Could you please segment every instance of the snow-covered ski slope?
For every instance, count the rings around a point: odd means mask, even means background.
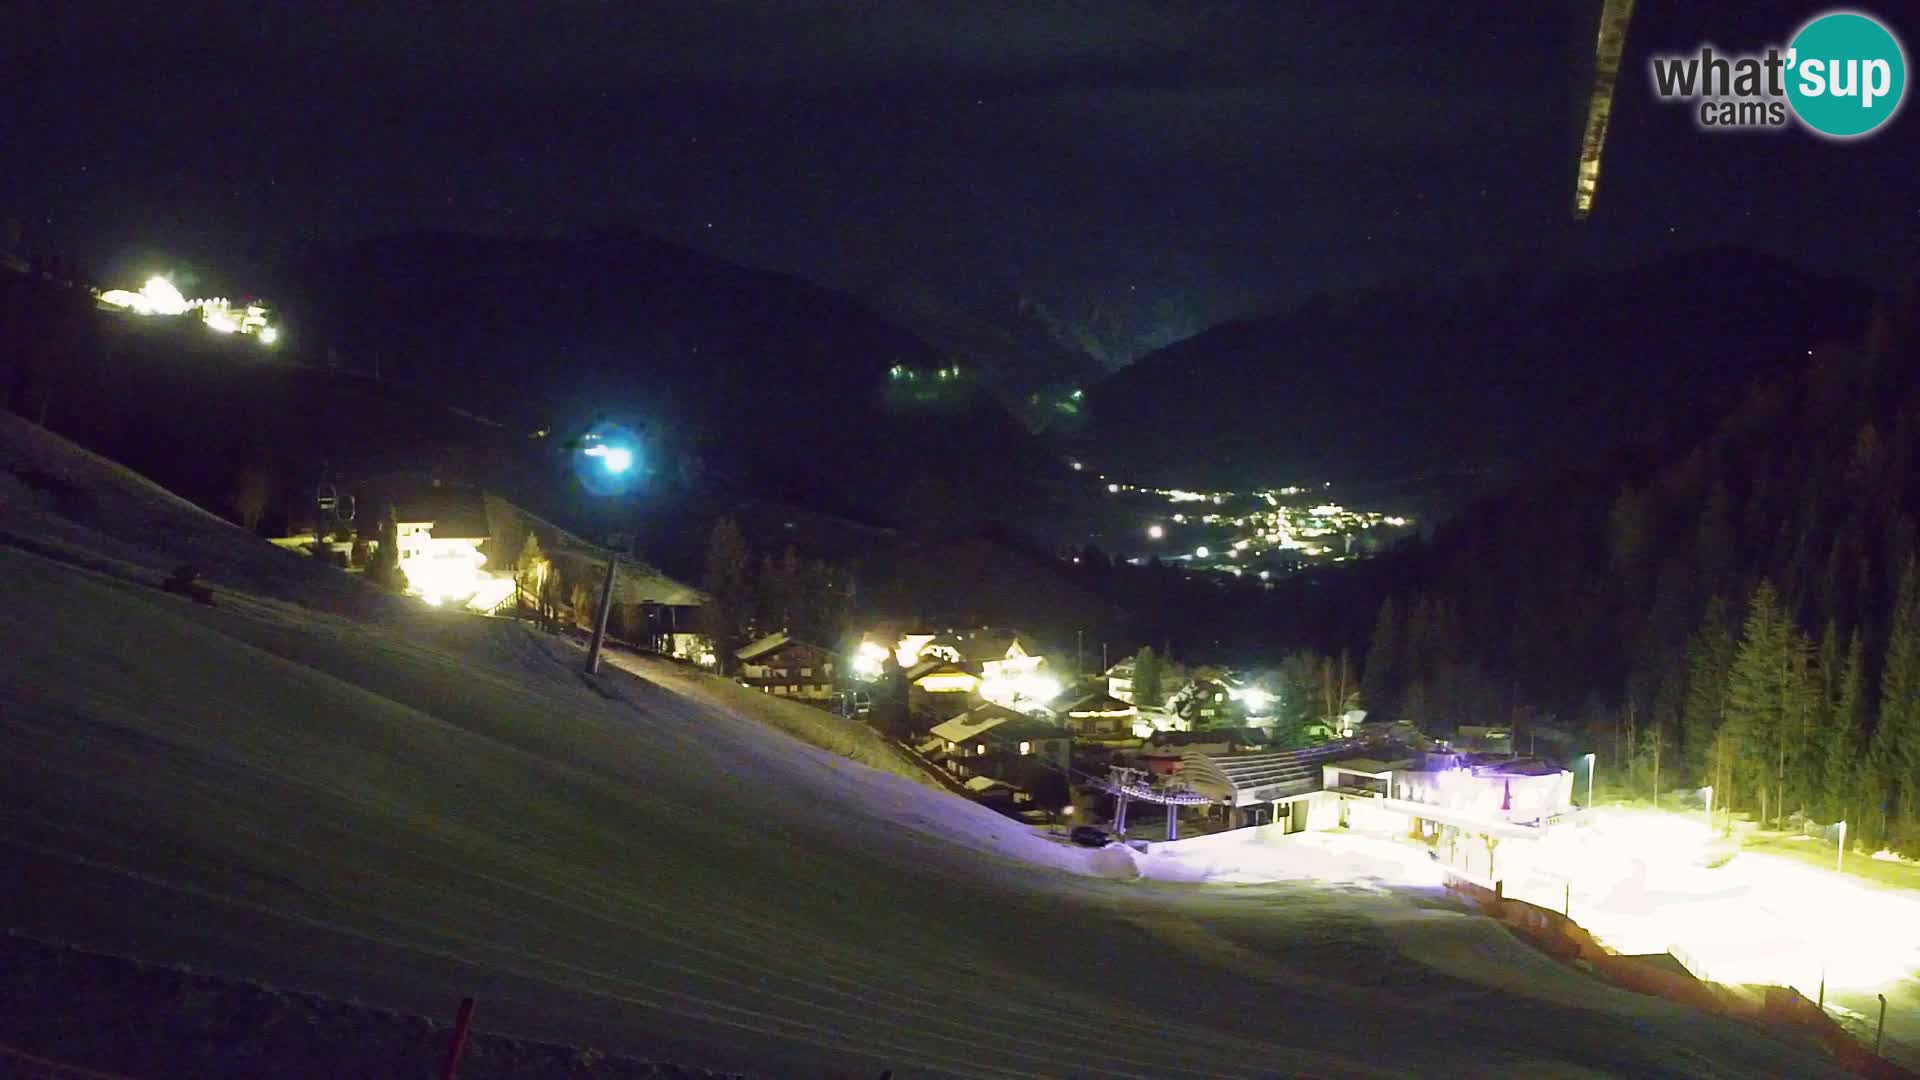
[[[754,716],[732,686],[637,662],[589,681],[572,646],[509,623],[413,608],[246,536],[116,467],[0,415],[0,883],[0,923],[38,936],[443,1017],[471,993],[488,1029],[766,1075],[1070,1077],[1329,1076],[1819,1076],[1834,1070],[1812,1047],[1591,982],[1433,896],[1367,884],[1189,885],[1137,879],[1130,854],[1065,848],[925,783],[848,733],[836,753],[806,745]],[[222,593],[206,608],[146,584],[192,560]]]

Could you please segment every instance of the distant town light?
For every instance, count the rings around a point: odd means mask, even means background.
[[[1203,545],[1195,549],[1194,558],[1204,559],[1209,557],[1209,549]]]
[[[1165,531],[1162,525],[1154,524],[1148,527],[1147,533],[1150,539],[1159,540],[1164,538]]]
[[[279,334],[277,328],[270,326],[264,326],[258,332],[258,338],[263,345],[272,345],[278,342]]]
[[[1120,485],[1116,483],[1108,483],[1108,489],[1109,493],[1118,493],[1120,490]]]

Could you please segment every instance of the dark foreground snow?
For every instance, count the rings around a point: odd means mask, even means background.
[[[570,646],[508,623],[357,601],[298,561],[0,417],[0,468],[31,453],[62,462],[70,492],[55,499],[0,473],[0,537],[57,536],[57,545],[0,544],[0,763],[0,923],[44,937],[434,1016],[473,993],[490,1029],[709,1067],[803,1074],[1022,1076],[1460,1075],[1813,1076],[1833,1071],[1819,1052],[1740,1025],[1592,983],[1428,892],[1352,884],[1191,885],[1139,879],[1131,855],[1070,849],[907,776],[800,743],[744,713],[729,688],[642,663],[587,681]],[[216,584],[248,588],[202,608],[144,583],[179,561],[185,544]],[[102,506],[138,512],[130,530]]]

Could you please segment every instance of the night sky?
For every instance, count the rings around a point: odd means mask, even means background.
[[[1074,320],[1114,314],[1126,328],[1114,352],[1127,357],[1238,312],[1360,283],[1495,271],[1516,259],[1546,267],[1626,260],[1714,242],[1749,244],[1884,284],[1920,264],[1920,120],[1910,107],[1876,138],[1830,144],[1800,132],[1707,136],[1682,108],[1654,104],[1645,75],[1647,53],[1713,45],[1743,51],[1782,41],[1819,6],[1716,0],[1636,13],[1595,216],[1576,227],[1569,208],[1595,2],[1481,4],[953,0],[498,4],[471,0],[449,5],[200,3],[15,5],[0,48],[9,90],[0,97],[0,213],[21,218],[29,245],[64,249],[110,270],[160,258],[203,268],[222,285],[303,246],[413,227],[533,231],[617,222],[637,225],[715,254],[865,293],[907,289],[993,313],[1026,296]],[[1920,22],[1887,3],[1866,9],[1892,21],[1914,55]]]

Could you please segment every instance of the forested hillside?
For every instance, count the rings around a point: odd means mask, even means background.
[[[1388,584],[1376,618],[1366,675],[1366,699],[1373,710],[1443,729],[1461,724],[1554,716],[1597,735],[1604,770],[1639,785],[1714,784],[1717,800],[1769,818],[1804,811],[1825,822],[1846,818],[1864,842],[1920,852],[1920,569],[1916,569],[1916,514],[1920,506],[1920,292],[1911,287],[1879,304],[1861,341],[1814,350],[1798,367],[1753,386],[1740,407],[1690,445],[1553,480],[1482,506],[1375,568]]]

